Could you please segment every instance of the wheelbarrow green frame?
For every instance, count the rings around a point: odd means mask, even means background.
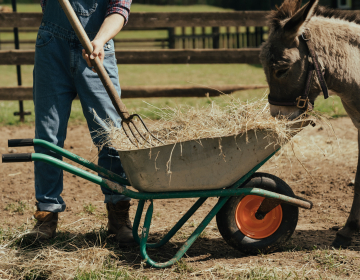
[[[140,246],[141,257],[150,265],[157,268],[164,268],[172,265],[178,262],[214,217],[226,203],[230,197],[237,196],[256,195],[271,199],[276,199],[288,204],[307,209],[312,209],[312,203],[304,199],[297,197],[291,197],[257,188],[240,188],[244,183],[265,163],[277,152],[275,152],[257,165],[248,173],[231,186],[225,189],[194,191],[168,192],[159,192],[155,193],[143,192],[137,192],[130,190],[125,186],[131,186],[128,180],[79,156],[57,146],[43,140],[35,139],[16,139],[14,140],[9,140],[9,147],[34,146],[41,146],[51,151],[98,173],[99,176],[86,171],[51,156],[38,153],[18,154],[14,154],[2,155],[2,162],[19,162],[42,161],[54,166],[123,195],[139,200],[138,206],[133,224],[133,235],[135,240]],[[153,212],[153,199],[167,199],[194,198],[199,197],[197,201],[167,234],[157,243],[147,243]],[[217,203],[178,251],[172,259],[163,263],[156,262],[149,257],[147,253],[147,248],[157,248],[166,244],[209,197],[220,197]],[[144,223],[140,237],[138,233],[141,218],[146,200],[150,200],[150,204],[146,212]]]

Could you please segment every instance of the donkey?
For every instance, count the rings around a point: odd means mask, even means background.
[[[318,0],[311,0],[301,8],[301,0],[285,0],[282,5],[270,14],[269,19],[270,30],[268,39],[261,47],[260,58],[270,90],[269,97],[270,108],[272,116],[286,115],[293,119],[297,117],[314,104],[315,99],[319,96],[323,90],[325,99],[327,97],[326,84],[329,90],[340,97],[343,105],[356,128],[360,131],[360,17],[353,12],[326,8],[318,5]],[[360,229],[360,159],[359,161],[355,181],[353,205],[345,226],[337,233],[332,245],[336,248],[347,248],[351,243],[352,235]],[[311,65],[319,64],[322,69],[317,69],[317,76],[308,73],[313,69]],[[313,49],[313,54],[308,44],[310,41]]]

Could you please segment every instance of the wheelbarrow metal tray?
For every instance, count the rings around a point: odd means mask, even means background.
[[[160,192],[183,191],[204,190],[219,189],[227,187],[233,184],[250,171],[259,163],[264,160],[279,148],[274,133],[269,133],[263,130],[254,131],[252,130],[241,135],[218,138],[210,138],[188,141],[180,143],[145,149],[125,151],[118,151],[128,180],[134,188],[142,192]]]

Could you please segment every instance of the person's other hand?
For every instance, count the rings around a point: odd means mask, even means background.
[[[102,64],[104,60],[104,44],[101,42],[97,40],[95,40],[90,43],[93,45],[93,51],[91,55],[90,54],[90,58],[88,54],[87,55],[84,48],[82,51],[82,55],[83,57],[86,61],[88,66],[92,68],[92,71],[96,73],[96,71],[92,66],[90,59],[92,60],[96,58],[94,57],[99,57],[99,58]]]

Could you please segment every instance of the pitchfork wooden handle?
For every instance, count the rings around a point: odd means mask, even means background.
[[[92,64],[100,78],[109,96],[116,110],[120,116],[124,121],[129,120],[130,116],[127,109],[125,105],[121,100],[110,78],[103,65],[97,56],[94,60],[90,60]],[[58,0],[60,4],[72,26],[77,36],[85,50],[89,56],[93,51],[93,47],[85,31],[73,9],[71,5],[68,0]]]

